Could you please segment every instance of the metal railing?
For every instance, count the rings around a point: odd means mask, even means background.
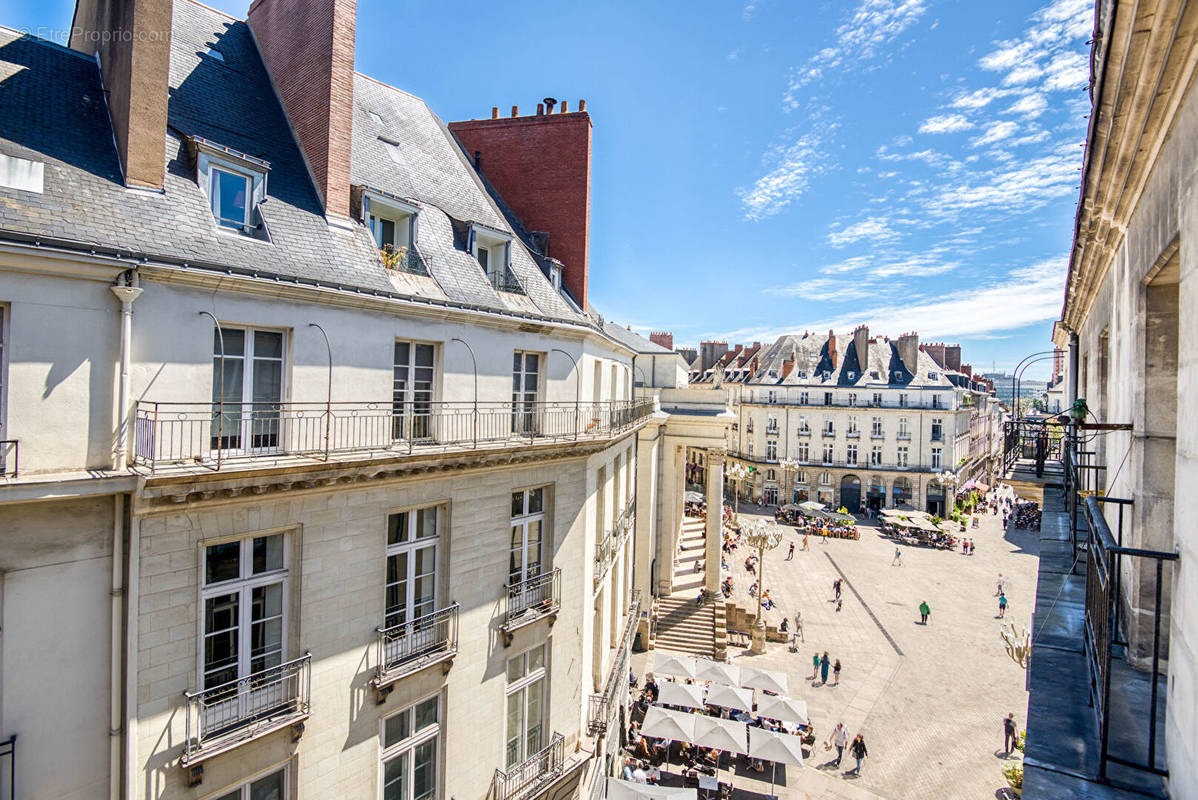
[[[1106,781],[1108,763],[1167,777],[1168,770],[1157,766],[1158,718],[1165,713],[1165,701],[1160,688],[1165,676],[1160,663],[1168,657],[1167,644],[1162,641],[1162,628],[1169,628],[1168,612],[1164,608],[1163,587],[1172,577],[1165,574],[1165,566],[1179,560],[1179,554],[1124,546],[1124,525],[1129,524],[1134,501],[1128,499],[1087,495],[1082,506],[1088,530],[1086,589],[1084,620],[1084,643],[1089,670],[1091,699],[1097,719],[1100,742],[1099,778]],[[1110,734],[1114,705],[1112,701],[1112,655],[1119,652],[1125,658],[1129,643],[1123,606],[1128,602],[1123,585],[1124,558],[1148,561],[1153,575],[1151,621],[1151,666],[1148,677],[1151,682],[1147,709],[1121,715],[1121,739],[1139,739],[1143,744],[1142,758],[1110,753]],[[1116,528],[1113,533],[1104,511],[1109,506],[1117,506]],[[1140,728],[1129,733],[1129,717],[1131,726]],[[1125,699],[1135,697],[1129,692]]]
[[[628,696],[628,676],[632,642],[635,636],[640,616],[641,594],[639,590],[634,590],[631,594],[630,605],[624,619],[624,624],[616,655],[607,676],[602,694],[590,694],[588,705],[588,734],[602,736],[622,699]]]
[[[428,276],[429,272],[424,260],[415,246],[395,248],[391,245],[387,245],[379,250],[381,261],[386,268],[418,275]]]
[[[625,432],[652,413],[651,399],[592,403],[552,402],[440,402],[434,401],[374,402],[184,403],[139,401],[135,416],[133,453],[134,463],[154,469],[164,465],[198,464],[218,470],[227,463],[288,456],[302,456],[327,459],[332,455],[359,452],[410,453],[422,448],[461,448],[570,439],[603,439]]]
[[[557,611],[560,606],[560,568],[555,568],[545,573],[505,587],[506,610],[504,628],[510,629],[524,624]]]
[[[16,781],[15,744],[18,736],[15,734],[4,740],[0,740],[0,789],[7,787],[8,800],[16,800]]]
[[[525,290],[510,270],[506,269],[501,272],[493,272],[487,274],[488,280],[492,287],[497,291],[519,294],[526,294]]]
[[[597,588],[614,562],[619,549],[634,526],[634,503],[630,503],[617,517],[612,526],[595,546],[594,585]]]
[[[1047,420],[1036,420],[1021,419],[1004,422],[1003,447],[1003,473],[1009,475],[1019,460],[1032,460],[1037,476],[1042,476],[1047,462],[1062,462],[1064,457],[1065,425]]]
[[[376,683],[413,671],[429,661],[446,657],[455,653],[457,646],[459,606],[456,602],[449,607],[426,614],[411,621],[376,630]]]
[[[194,692],[187,692],[185,760],[207,748],[230,746],[256,737],[306,717],[310,710],[311,682],[311,653],[293,660],[214,687]]]
[[[565,740],[561,734],[554,732],[548,746],[507,771],[497,769],[495,775],[496,790],[494,800],[516,800],[534,795],[537,791],[553,781],[565,771]]]
[[[0,440],[0,477],[17,477],[19,473],[19,440]]]

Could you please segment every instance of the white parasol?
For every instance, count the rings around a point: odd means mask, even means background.
[[[607,800],[697,800],[697,788],[670,787],[637,783],[617,778],[609,777],[607,781]]]
[[[654,662],[654,673],[686,678],[695,678],[696,661],[693,657],[681,655],[674,655],[663,652],[656,652]]]
[[[699,746],[736,754],[743,754],[747,752],[746,731],[747,727],[745,723],[696,714],[694,743]],[[718,759],[716,777],[718,784],[719,772],[719,764]]]
[[[702,709],[704,705],[702,686],[671,681],[661,681],[658,686],[659,690],[657,702],[662,705],[696,709]]]
[[[708,659],[695,659],[696,669],[695,678],[702,680],[734,685],[739,684],[740,670],[738,666]]]
[[[787,676],[779,672],[751,667],[742,667],[740,683],[742,687],[764,690],[777,694],[784,695],[788,693],[787,684]]]
[[[803,767],[802,741],[800,737],[789,734],[769,731],[762,728],[753,727],[749,729],[749,757],[771,761],[771,795],[773,795],[776,765],[779,763]]]
[[[799,724],[809,724],[808,710],[805,701],[779,695],[770,695],[758,691],[758,699],[757,715],[761,717]]]
[[[651,705],[647,710],[641,726],[641,735],[673,741],[693,742],[696,714],[674,711]]]
[[[715,683],[708,685],[706,700],[708,705],[748,712],[752,711],[753,699],[752,690]]]

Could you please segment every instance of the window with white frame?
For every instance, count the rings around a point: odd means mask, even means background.
[[[906,393],[900,393],[899,398],[899,403],[900,407],[907,407],[909,404],[909,395]]]
[[[848,444],[846,450],[846,460],[848,464],[853,465],[857,463],[858,453],[858,446],[855,444]]]
[[[898,420],[898,437],[909,438],[910,434],[909,418],[905,417],[900,417]]]
[[[933,447],[931,450],[931,467],[934,471],[942,468],[942,448],[938,447]]]
[[[807,405],[809,402],[809,396],[808,392],[804,391],[800,393],[800,397],[799,402],[802,405]]]
[[[847,422],[847,435],[851,436],[855,436],[859,434],[858,424],[858,420],[856,416],[849,416]]]
[[[830,485],[832,481],[831,473],[826,471],[821,473],[820,478],[820,483],[823,485]]]
[[[265,776],[250,780],[212,799],[214,800],[284,800],[288,796],[288,770],[283,768]]]
[[[540,394],[540,374],[545,354],[518,350],[514,352],[513,369],[512,418],[513,432],[521,434],[533,434],[536,430],[537,404]]]
[[[833,392],[824,392],[824,406],[831,406],[833,403]]]
[[[199,137],[193,137],[187,141],[195,157],[197,182],[207,195],[213,218],[219,227],[245,234],[252,234],[258,226],[256,218],[258,204],[265,200],[268,162],[232,150]]]
[[[823,463],[830,464],[833,462],[833,445],[829,444],[825,444],[823,447]]]
[[[440,529],[443,512],[442,506],[428,506],[390,514],[387,521],[385,603],[385,627],[389,628],[415,620],[437,611],[437,575]]]
[[[436,350],[434,344],[403,341],[396,341],[394,345],[393,384],[393,439],[427,439],[433,436],[433,410]]]
[[[545,518],[544,508],[545,486],[512,492],[510,551],[508,585],[513,586],[542,574],[544,567],[543,541]]]
[[[776,395],[774,391],[770,390],[767,394],[767,402],[771,404],[776,403]]]
[[[239,539],[206,546],[203,555],[202,610],[203,649],[203,687],[209,689],[276,667],[285,661],[290,551],[290,538],[282,533]]]
[[[382,800],[433,800],[438,794],[439,772],[438,768],[441,727],[440,696],[436,695],[418,702],[384,718],[381,723]]]
[[[766,441],[766,457],[767,461],[777,461],[777,441],[772,439]]]
[[[747,446],[747,455],[752,458],[754,451],[754,446],[753,442],[749,442]]]
[[[872,398],[872,405],[881,407],[882,403],[882,394],[879,392],[874,392]]]
[[[488,228],[474,223],[469,230],[469,246],[471,254],[476,258],[485,273],[492,278],[505,276],[510,262],[511,236],[501,231]]]
[[[939,408],[943,407],[940,395],[937,394],[932,396],[932,408]]]
[[[802,470],[797,470],[795,474],[794,482],[798,484],[805,484],[807,481],[806,471]]]
[[[857,393],[848,393],[847,400],[849,406],[855,406],[857,403]]]
[[[873,466],[879,466],[882,462],[882,450],[881,446],[873,446],[870,455],[870,464]]]
[[[377,246],[381,249],[399,252],[412,246],[416,240],[416,227],[419,208],[414,204],[369,192],[363,192],[363,221],[371,232]]]
[[[909,448],[906,446],[899,446],[897,449],[897,460],[896,465],[900,467],[906,467],[909,463]]]
[[[778,424],[776,416],[770,415],[767,419],[767,423],[766,428],[767,432],[777,432],[778,428]]]
[[[505,758],[505,768],[510,769],[539,752],[545,745],[545,717],[547,677],[546,645],[542,644],[509,659],[507,663]]]
[[[809,461],[809,443],[805,442],[800,442],[798,445],[798,455],[797,457],[798,461],[805,463]]]
[[[825,420],[824,427],[824,434],[829,435],[833,435],[835,431],[834,426],[834,420],[830,418]]]
[[[799,426],[798,431],[800,435],[810,434],[810,429],[807,417],[805,416],[799,416]]]
[[[213,382],[212,387],[213,411],[212,415],[210,445],[213,450],[271,449],[279,445],[281,418],[280,404],[283,398],[284,332],[249,328],[222,327],[214,330]]]
[[[776,471],[773,469],[767,469],[766,471],[765,480],[772,481],[776,480]]]
[[[932,418],[931,423],[931,441],[943,441],[943,418]]]
[[[873,417],[871,423],[871,436],[875,437],[879,437],[883,436],[883,421],[881,417]]]

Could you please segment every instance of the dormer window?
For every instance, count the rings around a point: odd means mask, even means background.
[[[929,372],[928,376],[930,380],[937,380],[938,376],[937,372],[931,371],[933,372]]]
[[[380,257],[385,268],[423,275],[429,274],[416,246],[419,205],[414,201],[405,199],[368,187],[354,187],[354,193],[361,191],[360,219],[367,228],[379,251]]]
[[[206,193],[214,220],[219,227],[246,235],[254,235],[261,227],[256,219],[258,206],[266,197],[266,174],[269,169],[269,162],[239,152],[199,137],[191,137],[186,142],[195,162],[197,171],[197,182]]]
[[[509,276],[510,254],[512,239],[510,234],[474,222],[470,228],[468,245],[472,256],[477,260],[493,287],[500,291],[520,291],[518,285]]]

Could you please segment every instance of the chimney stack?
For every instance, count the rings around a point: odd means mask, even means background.
[[[548,97],[543,100],[547,114],[506,119],[478,120],[448,123],[466,153],[480,151],[487,164],[486,177],[525,229],[549,232],[551,245],[544,254],[563,262],[563,286],[581,307],[587,307],[591,139],[592,123],[585,112],[550,114],[558,100]]]
[[[324,205],[326,216],[349,218],[350,172],[352,133],[356,7],[354,0],[255,0],[248,11],[248,21],[264,62]]]
[[[651,332],[650,337],[650,341],[668,350],[674,350],[673,340],[673,336],[671,332]]]
[[[832,368],[836,369],[838,365],[837,341],[833,330],[829,330],[827,342],[827,352]]]
[[[908,372],[913,375],[918,374],[919,337],[917,333],[913,332],[909,332],[901,335],[898,339],[896,345],[899,356]]]
[[[162,190],[164,182],[172,18],[172,0],[79,0],[76,6],[69,43],[70,49],[98,58],[116,145],[127,186]]]
[[[853,342],[859,369],[864,373],[869,371],[869,365],[868,346],[870,341],[868,328],[866,325],[862,325],[853,330]]]
[[[491,119],[499,119],[499,107],[492,107]]]

